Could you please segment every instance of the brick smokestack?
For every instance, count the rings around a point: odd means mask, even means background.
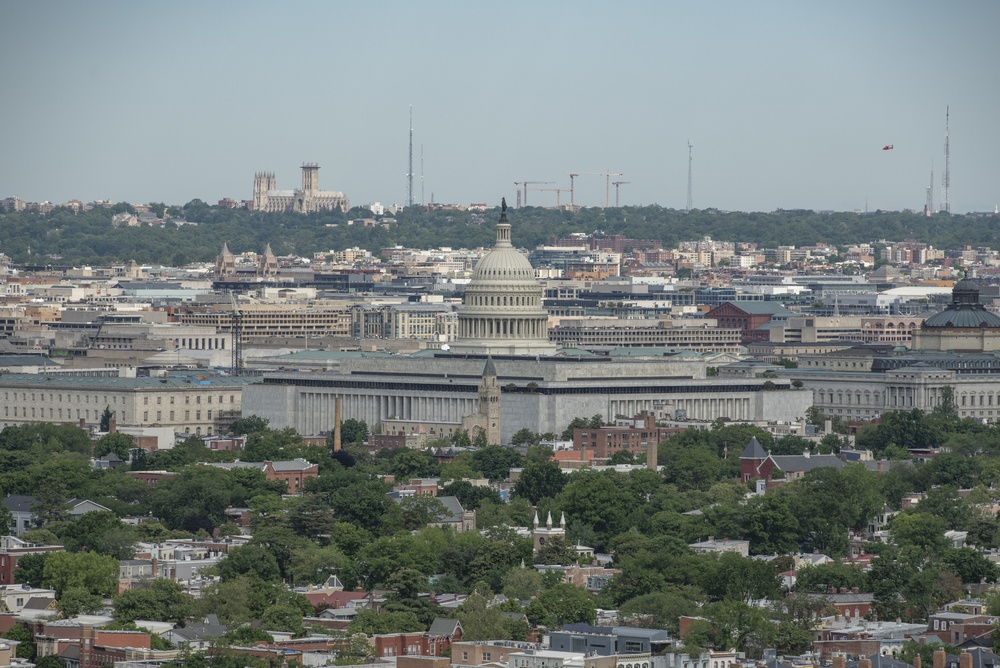
[[[108,433],[116,433],[117,429],[116,417],[112,416],[109,421]]]
[[[967,651],[963,651],[960,655],[959,660],[959,668],[973,668],[973,659],[972,654]]]
[[[342,405],[342,398],[338,396],[335,399],[335,421],[333,439],[333,450],[338,451],[342,449],[341,415]]]
[[[946,653],[944,649],[938,649],[933,653],[932,668],[945,668],[946,662]]]

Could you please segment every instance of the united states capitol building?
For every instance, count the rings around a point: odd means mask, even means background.
[[[276,373],[244,389],[243,412],[268,419],[272,428],[292,427],[304,435],[330,431],[334,423],[336,399],[342,400],[342,419],[355,418],[372,425],[403,425],[412,430],[437,426],[440,434],[469,422],[469,416],[485,419],[495,411],[499,416],[498,430],[489,429],[490,440],[505,444],[522,427],[538,433],[561,432],[573,418],[601,414],[605,419],[647,411],[662,419],[766,421],[791,421],[802,418],[812,402],[812,393],[792,388],[790,379],[745,377],[708,377],[708,369],[736,361],[732,355],[637,350],[615,357],[559,348],[548,337],[548,315],[542,307],[542,289],[527,258],[512,245],[510,224],[504,210],[496,227],[496,245],[478,261],[458,314],[459,336],[448,350],[428,351],[409,356],[374,356],[343,360],[338,373]]]
[[[250,207],[252,211],[309,213],[336,210],[347,212],[350,207],[349,201],[343,192],[335,191],[320,191],[318,181],[319,165],[315,163],[304,163],[301,168],[302,172],[302,189],[282,190],[277,189],[276,178],[272,172],[259,172],[254,176],[253,191]]]

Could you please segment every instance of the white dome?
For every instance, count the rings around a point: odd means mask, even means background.
[[[480,259],[466,288],[462,306],[458,313],[459,328],[458,339],[452,346],[452,350],[460,353],[527,354],[552,354],[556,347],[548,339],[548,314],[542,304],[543,290],[528,259],[510,244],[510,227],[503,213],[497,227],[497,240],[494,248]]]

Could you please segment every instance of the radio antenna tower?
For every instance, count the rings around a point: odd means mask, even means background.
[[[934,170],[933,165],[933,159],[931,165],[929,186],[926,189],[925,216],[932,216],[934,212],[933,205]]]
[[[412,207],[414,203],[413,180],[414,176],[413,169],[413,136],[412,113],[412,104],[409,107],[409,145],[408,178],[408,206]]]
[[[941,210],[946,213],[950,213],[950,201],[949,197],[950,179],[950,137],[949,124],[950,108],[946,105],[946,131],[944,147],[944,158],[945,162],[942,180],[943,194],[943,200],[941,206]]]
[[[421,183],[421,205],[425,205],[424,182],[424,161],[423,144],[421,144],[420,158],[421,174],[420,185]]]
[[[690,211],[693,206],[693,196],[692,173],[692,152],[693,146],[688,139],[687,144],[689,151],[688,177],[687,190],[686,211]]]

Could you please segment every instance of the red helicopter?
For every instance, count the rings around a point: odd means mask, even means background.
[[[882,150],[885,151],[892,150],[894,149],[894,145],[885,145]]]

